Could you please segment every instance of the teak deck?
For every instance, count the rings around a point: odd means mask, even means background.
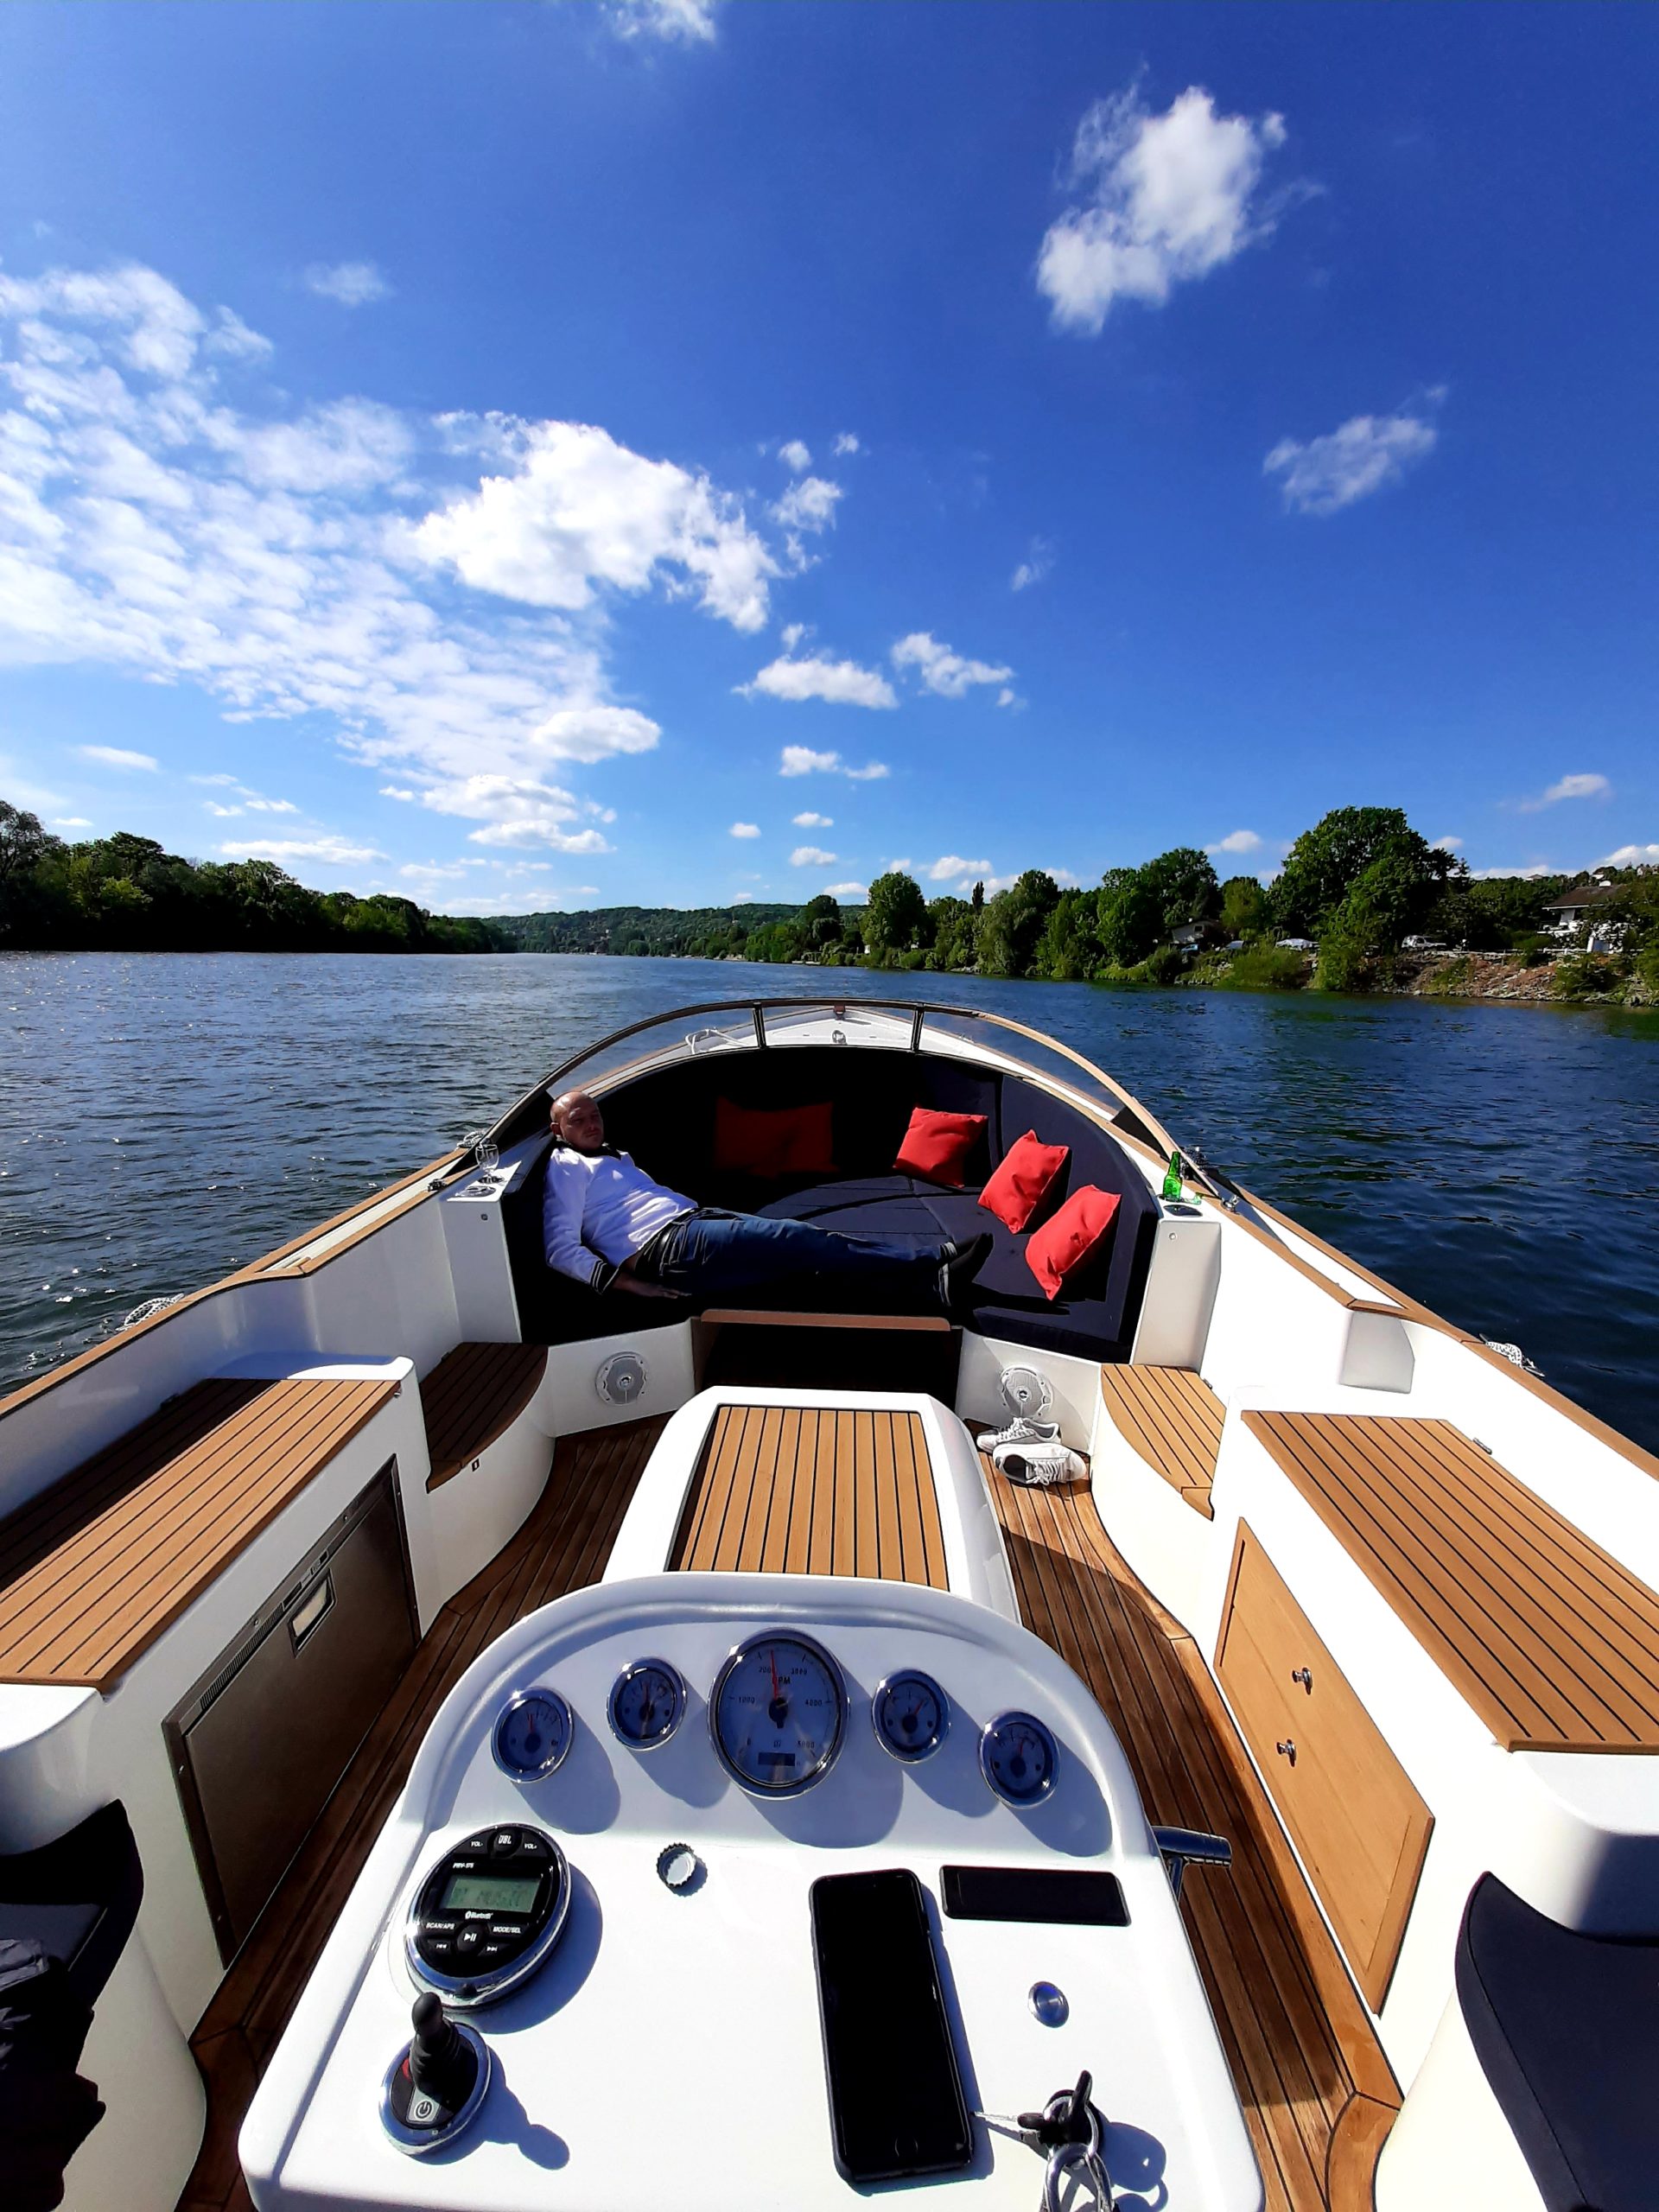
[[[1101,1368],[1103,1401],[1116,1427],[1138,1454],[1200,1515],[1213,1519],[1211,1495],[1225,1416],[1225,1406],[1197,1373],[1179,1368],[1112,1363]]]
[[[432,1491],[467,1466],[515,1421],[535,1394],[547,1367],[547,1347],[524,1344],[463,1343],[449,1352],[421,1382],[420,1390],[431,1465],[426,1487]]]
[[[1408,1417],[1319,1415],[1249,1412],[1243,1419],[1506,1751],[1659,1751],[1659,1597],[1446,1421]]]
[[[1107,1539],[1088,1491],[1018,1489],[982,1461],[1001,1523],[1023,1617],[1085,1681],[1117,1734],[1133,1769],[1149,1821],[1222,1833],[1234,1847],[1230,1871],[1190,1870],[1183,1889],[1184,1916],[1262,2169],[1269,2212],[1370,2212],[1374,2162],[1401,2102],[1400,2088],[1200,1651],[1185,1630],[1155,1603]]]
[[[0,1681],[90,1686],[106,1692],[162,1632],[356,1433],[398,1387],[385,1382],[308,1379],[257,1381],[213,1379],[193,1386],[0,1522]]]
[[[717,1409],[687,1500],[669,1562],[676,1569],[778,1572],[876,1577],[948,1588],[941,1525],[925,1431],[918,1415],[904,1412],[727,1405]]]

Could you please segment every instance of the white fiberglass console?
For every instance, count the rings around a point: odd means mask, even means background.
[[[922,1905],[931,1997],[960,2081],[963,2154],[951,2171],[906,2172],[904,2196],[1032,2209],[1042,2200],[1046,2158],[1017,2124],[1087,2072],[1115,2202],[1149,2212],[1255,2212],[1262,2183],[1173,1897],[1121,1750],[1087,1691],[1045,1643],[981,1605],[925,1587],[823,1577],[671,1573],[591,1586],[519,1622],[477,1661],[445,1702],[265,2075],[240,2138],[243,2165],[260,2212],[317,2208],[455,2208],[455,2212],[766,2212],[848,2206],[868,2190],[843,2170],[848,2136],[832,2114],[819,1986],[821,1877],[879,1873]],[[423,2041],[459,2085],[451,2114],[406,2061],[414,2001],[423,1999]],[[874,1932],[858,1962],[879,1995],[885,1961]],[[908,2084],[894,2095],[902,2170]]]

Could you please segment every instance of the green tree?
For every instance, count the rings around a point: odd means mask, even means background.
[[[1282,933],[1319,938],[1334,925],[1338,911],[1368,869],[1387,856],[1392,866],[1372,882],[1358,910],[1374,923],[1387,916],[1387,926],[1394,926],[1397,884],[1408,878],[1414,887],[1408,904],[1412,921],[1425,916],[1453,867],[1450,855],[1430,848],[1397,808],[1363,807],[1333,810],[1294,842],[1272,893],[1272,908]]]
[[[1106,870],[1096,899],[1096,933],[1105,960],[1115,968],[1128,969],[1145,959],[1160,941],[1161,917],[1154,892],[1143,869],[1120,868]]]
[[[1039,977],[1058,981],[1084,981],[1100,963],[1102,954],[1097,929],[1097,902],[1096,893],[1083,890],[1062,891],[1039,939],[1033,961],[1033,970]]]
[[[929,902],[927,912],[932,937],[928,962],[930,968],[943,971],[971,969],[976,958],[976,912],[969,902],[955,896],[944,896]]]
[[[980,970],[995,976],[1020,976],[1029,973],[1046,925],[1059,899],[1059,887],[1046,871],[1034,869],[1024,871],[1008,889],[996,894],[986,906],[977,934]]]
[[[1228,879],[1221,887],[1220,918],[1232,938],[1246,941],[1270,934],[1272,924],[1268,893],[1255,876],[1239,875]]]
[[[801,911],[798,921],[806,942],[816,951],[839,943],[842,931],[841,912],[837,900],[830,893],[821,893],[809,900]]]
[[[1166,938],[1178,925],[1215,918],[1220,911],[1221,892],[1213,865],[1205,853],[1194,848],[1176,848],[1163,853],[1144,865],[1141,874],[1158,908]]]
[[[862,932],[868,952],[878,959],[890,953],[901,953],[914,946],[925,930],[927,906],[919,887],[911,876],[900,871],[890,871],[877,878],[869,887]]]

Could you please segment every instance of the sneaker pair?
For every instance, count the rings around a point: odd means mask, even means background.
[[[1028,1486],[1046,1486],[1084,1479],[1088,1471],[1083,1458],[1060,1442],[1058,1424],[1020,1416],[1005,1428],[981,1440],[981,1448],[988,1452],[998,1470],[1014,1482]]]

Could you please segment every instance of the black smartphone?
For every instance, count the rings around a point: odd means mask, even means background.
[[[836,2164],[853,2183],[876,2183],[961,2169],[972,2160],[973,2139],[920,1885],[907,1869],[821,1877],[810,1892],[823,2039]]]

